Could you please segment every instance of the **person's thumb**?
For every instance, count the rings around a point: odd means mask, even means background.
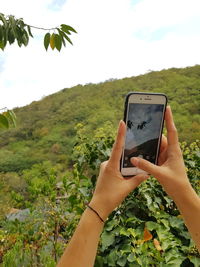
[[[143,182],[149,178],[149,175],[145,174],[138,174],[138,175],[131,177],[127,178],[126,181],[128,190],[127,194],[129,194],[131,192],[138,186]]]
[[[157,176],[159,176],[160,171],[159,167],[155,165],[148,161],[138,157],[135,157],[131,158],[131,160],[132,164],[140,169],[141,169],[147,172],[147,173],[152,175],[156,177]]]

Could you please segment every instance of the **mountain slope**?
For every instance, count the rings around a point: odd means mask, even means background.
[[[181,141],[191,142],[198,138],[200,133],[200,66],[197,66],[180,69],[174,68],[167,70],[153,72],[135,77],[120,79],[122,80],[110,80],[103,83],[96,84],[78,85],[72,88],[66,88],[55,94],[48,96],[41,100],[24,107],[15,109],[18,120],[18,128],[0,133],[0,171],[19,171],[31,167],[32,164],[46,160],[50,160],[54,163],[60,163],[66,166],[71,164],[71,152],[75,139],[76,132],[75,129],[76,124],[81,122],[87,126],[87,135],[92,136],[93,130],[103,125],[106,121],[110,121],[113,125],[113,130],[115,130],[119,121],[123,116],[124,96],[131,91],[156,92],[161,92],[166,94],[175,116],[175,120],[179,133]]]

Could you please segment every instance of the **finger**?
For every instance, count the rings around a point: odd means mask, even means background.
[[[112,149],[111,155],[109,161],[112,164],[116,165],[116,167],[119,167],[120,157],[121,159],[122,150],[124,145],[124,141],[126,129],[125,123],[122,121],[120,121],[118,129],[118,131],[116,139]]]
[[[133,190],[143,182],[149,178],[149,175],[145,174],[141,174],[137,175],[128,179],[128,182],[130,186],[130,191],[131,191]]]
[[[151,174],[156,177],[157,176],[159,176],[160,172],[160,167],[155,165],[148,161],[138,157],[135,157],[131,158],[131,160],[132,164],[141,169],[145,171],[149,174]]]
[[[127,187],[127,192],[125,193],[129,194],[132,191],[143,182],[149,178],[149,175],[145,174],[140,174],[132,177],[128,177],[130,178],[126,179]]]
[[[169,105],[166,109],[165,117],[167,132],[167,138],[168,144],[169,146],[173,145],[178,144],[178,134],[174,123],[173,118],[172,112],[170,107]]]
[[[168,144],[167,139],[163,134],[162,136],[160,148],[160,153],[161,153],[165,150],[166,150]]]
[[[166,152],[168,144],[167,142],[167,138],[163,135],[162,136],[161,144],[160,148],[158,160],[158,165],[161,166],[166,160]]]

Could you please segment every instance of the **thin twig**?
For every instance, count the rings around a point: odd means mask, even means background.
[[[51,28],[44,28],[30,25],[26,24],[26,26],[28,26],[32,28],[43,30],[47,31],[54,30],[55,30],[59,27]]]

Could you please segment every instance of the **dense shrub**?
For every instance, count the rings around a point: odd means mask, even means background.
[[[70,239],[81,215],[85,208],[85,203],[90,199],[98,173],[100,162],[108,158],[114,140],[112,127],[111,123],[105,123],[104,127],[97,129],[94,133],[93,138],[87,138],[85,134],[86,128],[80,123],[77,127],[76,143],[73,154],[74,165],[72,170],[62,174],[62,168],[58,166],[51,166],[50,162],[33,165],[31,169],[24,171],[21,178],[26,181],[26,192],[20,196],[12,196],[15,204],[25,208],[29,208],[30,214],[21,220],[9,221],[5,218],[0,221],[0,237],[1,243],[0,256],[4,266],[8,267],[29,266],[40,266],[51,267],[55,266],[67,243]],[[95,265],[96,267],[105,266],[193,266],[198,267],[200,263],[200,256],[191,239],[181,217],[174,203],[164,192],[156,180],[151,177],[127,197],[125,201],[110,216],[102,233]],[[200,193],[200,162],[199,141],[188,145],[182,142],[183,154],[190,181],[199,195]]]

